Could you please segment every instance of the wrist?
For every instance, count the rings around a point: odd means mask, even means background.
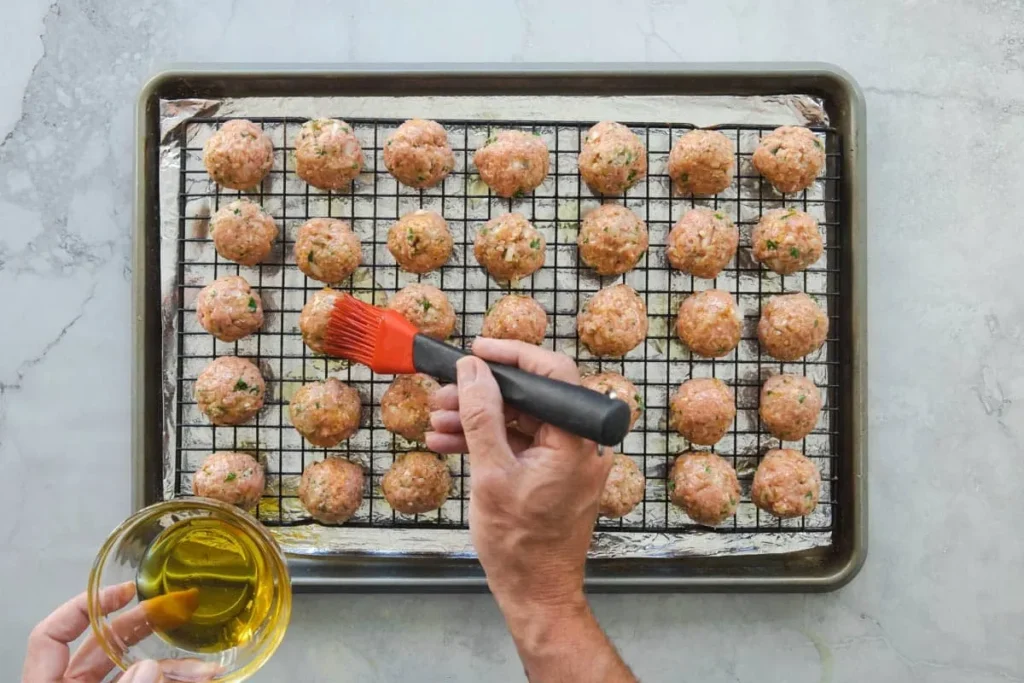
[[[510,632],[522,654],[538,655],[548,646],[552,645],[580,631],[582,627],[594,620],[581,589],[556,600],[544,600],[528,599],[524,600],[498,599],[499,606],[504,616]]]

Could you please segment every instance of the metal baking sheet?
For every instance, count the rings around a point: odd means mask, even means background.
[[[169,75],[140,102],[147,150],[156,152],[156,168],[141,167],[148,192],[139,211],[154,213],[160,239],[151,241],[144,269],[151,276],[153,249],[159,252],[160,354],[159,406],[163,425],[158,486],[147,492],[145,501],[190,493],[190,473],[214,449],[254,450],[267,466],[269,486],[257,513],[291,555],[299,587],[474,588],[482,586],[465,527],[469,468],[465,458],[450,458],[455,483],[450,501],[437,515],[395,516],[379,493],[379,480],[396,452],[414,447],[382,429],[377,404],[391,378],[309,354],[298,335],[297,320],[303,301],[320,287],[288,264],[295,230],[308,217],[329,215],[350,220],[364,244],[364,266],[346,286],[367,298],[379,299],[420,278],[449,292],[460,318],[454,342],[467,343],[478,331],[486,307],[506,292],[467,257],[475,229],[491,216],[510,210],[523,211],[545,234],[549,245],[546,268],[517,286],[539,299],[554,319],[546,346],[574,355],[585,370],[616,370],[633,380],[644,395],[647,412],[620,450],[638,460],[648,479],[644,502],[623,520],[601,520],[591,549],[591,587],[725,587],[737,576],[762,579],[744,587],[798,587],[797,572],[771,566],[823,565],[844,550],[850,506],[844,448],[844,403],[852,388],[844,383],[844,357],[851,342],[844,329],[851,307],[840,282],[850,274],[846,193],[851,129],[843,130],[853,109],[840,107],[817,89],[784,88],[758,96],[724,89],[698,95],[645,93],[520,96],[499,85],[510,76],[491,75],[496,92],[477,95],[365,96],[340,73],[336,92],[309,98],[320,79],[307,73],[306,87],[255,93],[253,85],[276,76],[210,74],[180,78]],[[576,220],[599,201],[579,181],[574,162],[588,124],[603,119],[624,120],[645,140],[651,161],[649,178],[618,199],[647,219],[652,249],[636,270],[622,277],[646,297],[652,324],[648,342],[619,362],[591,359],[575,340],[575,312],[590,292],[615,280],[597,278],[575,262]],[[715,450],[738,467],[745,497],[732,524],[713,531],[693,524],[665,496],[664,481],[673,457],[687,445],[664,426],[667,398],[682,379],[716,375],[735,387],[738,403],[737,423]],[[660,247],[672,223],[695,201],[670,194],[664,168],[672,139],[693,125],[717,127],[734,142],[739,163],[738,181],[720,196],[695,202],[728,212],[741,228],[741,255],[713,284],[668,270]],[[276,145],[275,168],[257,199],[284,225],[284,238],[266,264],[248,269],[218,260],[205,234],[206,221],[219,202],[239,194],[216,189],[200,163],[202,142],[222,120],[240,115],[261,123]],[[759,453],[778,444],[759,428],[756,412],[760,378],[781,370],[810,375],[826,393],[825,409],[815,433],[796,445],[816,461],[825,481],[821,505],[807,518],[782,522],[757,511],[749,501],[749,484]],[[333,116],[351,122],[367,154],[367,168],[349,193],[327,193],[311,189],[294,176],[290,145],[306,116]],[[493,197],[473,173],[470,156],[492,130],[505,127],[530,128],[546,139],[553,158],[552,175],[532,196],[510,201]],[[253,356],[268,379],[268,401],[253,427],[212,428],[191,403],[191,381],[215,354]],[[827,307],[834,330],[823,350],[803,362],[783,365],[759,354],[754,329],[762,300],[777,291],[807,291]],[[364,430],[337,449],[309,449],[284,417],[287,400],[299,384],[334,375],[356,386],[364,398]],[[441,188],[420,192],[397,186],[381,164],[380,149],[389,131],[411,115],[438,119],[448,128],[458,166]],[[749,231],[763,210],[785,205],[799,207],[818,217],[826,239],[826,255],[809,272],[785,278],[759,270],[749,257]],[[824,177],[802,195],[780,197],[757,177],[748,160],[761,134],[782,124],[812,125],[830,152]],[[686,293],[713,286],[732,291],[745,315],[744,341],[733,354],[713,362],[690,357],[671,332],[675,310]],[[302,466],[333,451],[362,463],[368,472],[366,501],[352,521],[340,528],[311,523],[294,496]],[[192,305],[197,290],[217,275],[240,273],[261,291],[268,317],[261,334],[235,344],[217,343],[196,325]],[[420,277],[398,272],[385,250],[386,230],[397,216],[420,207],[440,211],[456,237],[456,258],[439,274]],[[375,79],[404,80],[403,74],[373,74]],[[152,452],[141,457],[153,470]],[[153,352],[151,337],[140,354]],[[214,81],[227,91],[209,92]],[[683,572],[658,579],[663,570]],[[606,85],[623,84],[621,73]],[[148,312],[155,300],[141,297]]]

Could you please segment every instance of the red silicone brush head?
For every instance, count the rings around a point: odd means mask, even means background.
[[[328,323],[324,349],[327,354],[347,359],[367,365],[375,372],[394,374],[410,374],[416,372],[413,362],[413,340],[417,332],[416,327],[395,311],[380,308],[363,302],[348,294],[341,294],[336,301]]]

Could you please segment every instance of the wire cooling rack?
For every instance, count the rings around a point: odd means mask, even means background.
[[[592,122],[442,120],[456,155],[456,168],[439,187],[420,191],[401,186],[385,171],[382,144],[402,120],[340,118],[351,124],[367,158],[364,171],[347,192],[328,192],[311,188],[294,174],[293,144],[304,118],[252,118],[274,141],[274,166],[259,192],[248,194],[275,218],[283,231],[267,261],[253,268],[220,259],[206,235],[209,217],[221,204],[244,194],[215,186],[202,165],[202,143],[228,118],[191,118],[181,138],[177,276],[175,495],[190,495],[192,475],[212,450],[253,451],[267,468],[267,487],[256,513],[264,525],[277,526],[312,524],[296,496],[300,475],[308,463],[335,454],[363,464],[367,480],[363,504],[346,526],[467,529],[470,466],[466,456],[448,456],[453,483],[449,500],[440,510],[422,515],[396,514],[382,496],[380,482],[396,453],[423,448],[383,429],[379,402],[393,377],[311,353],[302,343],[298,322],[301,307],[322,285],[305,277],[295,265],[292,249],[299,225],[311,217],[328,216],[348,220],[363,242],[363,266],[339,288],[380,304],[402,286],[419,281],[435,284],[447,294],[459,316],[452,342],[466,347],[479,332],[486,309],[510,290],[491,279],[471,255],[476,230],[493,216],[516,210],[527,216],[548,240],[545,267],[511,289],[534,296],[550,314],[545,347],[573,356],[584,372],[616,371],[638,386],[646,410],[618,451],[634,459],[648,478],[642,503],[623,519],[599,519],[598,528],[623,532],[681,531],[698,527],[667,499],[666,478],[676,455],[688,449],[688,442],[667,427],[668,400],[681,382],[692,377],[719,377],[735,390],[738,416],[728,434],[711,449],[734,464],[740,477],[742,496],[736,515],[713,532],[831,532],[835,515],[839,416],[838,319],[841,235],[838,223],[840,195],[840,144],[834,128],[811,127],[827,147],[826,170],[810,189],[795,195],[778,195],[749,162],[759,139],[774,126],[726,125],[715,127],[734,142],[738,175],[728,190],[713,197],[695,199],[672,194],[666,170],[670,144],[693,125],[627,122],[648,148],[649,175],[624,195],[602,200],[625,204],[646,220],[651,246],[636,268],[623,276],[601,278],[578,263],[575,243],[579,219],[602,202],[581,180],[576,169],[580,144]],[[820,468],[823,484],[821,502],[808,517],[781,521],[753,507],[749,484],[764,451],[781,445],[762,427],[758,415],[759,388],[765,377],[781,372],[807,375],[824,391],[824,406],[816,429],[801,442],[781,444],[802,451]],[[591,293],[616,282],[630,283],[646,300],[651,329],[645,342],[621,359],[594,359],[576,339],[576,314]],[[509,200],[494,196],[475,173],[471,155],[493,132],[507,127],[533,131],[548,143],[551,161],[549,177],[531,195]],[[193,402],[193,381],[213,357],[233,354],[255,360],[267,381],[266,404],[251,424],[235,427],[212,427]],[[736,259],[713,281],[694,278],[668,267],[664,246],[668,232],[687,209],[701,204],[727,213],[741,229]],[[828,311],[831,334],[822,349],[795,363],[780,363],[760,352],[755,332],[762,305],[773,293],[805,291]],[[361,430],[334,449],[314,448],[293,429],[287,416],[287,403],[299,385],[334,376],[358,389],[364,403]],[[804,272],[784,277],[761,269],[750,257],[750,233],[763,211],[785,206],[800,208],[817,218],[826,244],[822,258]],[[693,358],[673,333],[677,308],[687,294],[712,287],[731,291],[745,319],[739,348],[719,360]],[[262,296],[266,322],[259,333],[231,344],[217,341],[197,324],[194,301],[201,286],[229,273],[244,276]],[[453,258],[441,271],[418,276],[398,270],[386,246],[387,229],[402,215],[420,208],[436,211],[447,220],[455,241]]]

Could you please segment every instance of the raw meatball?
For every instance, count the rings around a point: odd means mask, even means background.
[[[512,294],[501,298],[487,312],[482,325],[481,336],[500,339],[514,339],[533,344],[541,344],[545,336],[547,325],[547,314],[541,305],[532,297]]]
[[[431,120],[411,119],[400,125],[397,129],[386,141],[383,152],[384,163],[390,173],[402,184],[416,188],[428,188],[438,184],[455,168],[455,158],[445,130],[440,124]]]
[[[263,210],[261,206],[247,199],[242,199],[231,202],[217,211],[212,218],[210,224],[210,234],[217,252],[223,258],[248,266],[255,265],[267,257],[278,234],[278,228],[273,218]]]
[[[314,293],[310,299],[304,305],[300,314],[299,325],[304,343],[315,353],[325,353],[324,347],[328,324],[335,304],[341,293],[327,287],[323,289]]]
[[[261,298],[241,276],[224,276],[215,280],[200,291],[197,298],[197,317],[200,324],[205,330],[221,341],[232,342],[256,332],[263,325],[263,312]]]
[[[253,457],[245,453],[233,452],[216,452],[207,457],[199,469],[194,475],[192,487],[194,495],[210,498],[248,510],[258,505],[264,489],[265,477],[263,468]]]
[[[643,342],[647,334],[648,328],[647,310],[643,299],[629,285],[619,284],[601,289],[589,300],[577,317],[577,323],[579,339],[595,356],[622,356]]]
[[[430,427],[430,410],[428,404],[428,398],[441,387],[433,378],[423,374],[397,375],[380,400],[382,422],[385,428],[411,441],[423,441],[425,432]]]
[[[757,507],[780,518],[788,518],[804,516],[814,510],[819,500],[821,485],[820,473],[814,463],[798,451],[789,449],[772,449],[766,453],[755,474],[751,491],[751,498]]]
[[[629,405],[631,413],[630,422],[630,429],[634,426],[644,408],[643,400],[636,386],[622,375],[614,372],[605,372],[581,377],[581,386],[623,401]]]
[[[816,424],[822,405],[821,394],[813,381],[803,376],[780,374],[768,378],[761,388],[759,412],[762,420],[771,434],[780,440],[793,441],[800,440],[812,431]]]
[[[729,462],[713,453],[692,451],[681,454],[676,460],[670,474],[669,488],[672,502],[684,510],[689,517],[697,523],[709,526],[716,526],[734,514],[740,498],[740,487],[735,470]]]
[[[736,415],[736,406],[733,392],[722,380],[714,378],[696,378],[683,382],[670,400],[669,425],[693,444],[713,446],[726,434]]]
[[[647,172],[647,158],[644,146],[639,137],[622,124],[605,120],[593,126],[585,137],[578,161],[580,175],[593,192],[607,195],[620,194],[644,177]]]
[[[290,401],[289,412],[292,423],[296,430],[312,444],[321,447],[332,447],[353,435],[359,429],[361,414],[361,398],[355,389],[334,378],[329,378],[324,381],[305,384],[296,391]]]
[[[194,394],[198,407],[214,425],[235,425],[243,423],[254,417],[263,406],[265,390],[265,383],[258,368],[250,361],[232,356],[218,357],[210,363],[197,378],[194,388]]]
[[[731,295],[723,290],[708,290],[695,293],[684,300],[679,309],[677,324],[677,334],[693,353],[706,357],[721,357],[731,352],[740,342],[742,327],[742,317]]]
[[[385,498],[393,509],[401,513],[410,514],[423,513],[440,508],[448,498],[451,482],[451,476],[444,456],[428,452],[409,452],[398,455],[394,463],[382,479],[381,486]]]
[[[739,239],[739,231],[731,219],[723,212],[703,207],[697,207],[687,212],[674,226],[667,238],[667,256],[672,267],[697,277],[711,279],[716,277],[735,255]]]
[[[364,482],[363,469],[359,464],[337,457],[329,457],[323,460],[311,463],[303,470],[298,493],[303,506],[315,520],[327,524],[334,524],[346,522],[358,509],[362,501],[364,492]]]
[[[645,478],[639,467],[633,459],[621,454],[614,454],[612,468],[609,474],[600,497],[599,514],[611,518],[617,518],[625,516],[635,508],[643,498],[645,486]]]
[[[773,271],[784,275],[793,273],[804,269],[818,260],[823,250],[823,241],[818,229],[818,221],[803,211],[791,208],[772,210],[764,213],[752,233],[752,254],[755,260],[763,264]]]
[[[442,266],[450,257],[453,247],[453,239],[446,221],[434,211],[418,210],[404,216],[389,229],[387,247],[402,269],[414,273],[426,273]]]
[[[359,238],[345,221],[329,218],[313,218],[304,223],[299,229],[294,247],[294,251],[298,268],[310,278],[329,284],[339,283],[349,277],[359,266],[362,260],[361,243]]]
[[[245,119],[236,119],[227,122],[207,140],[204,146],[204,164],[210,176],[218,184],[235,190],[245,190],[258,186],[271,168],[273,160],[273,146],[270,140],[259,126]]]
[[[484,145],[474,153],[474,161],[481,179],[498,195],[504,197],[520,196],[533,190],[543,182],[549,170],[549,159],[547,146],[543,139],[536,135],[515,130],[503,130],[488,138]]]
[[[763,308],[757,330],[759,342],[769,355],[781,361],[795,361],[820,348],[828,335],[829,321],[827,315],[806,293],[799,293],[772,296]]]
[[[364,161],[362,149],[350,126],[342,120],[320,118],[309,121],[303,125],[295,141],[296,172],[299,177],[315,187],[328,190],[337,190],[348,186],[361,172]]]
[[[732,181],[735,167],[735,160],[733,142],[720,132],[709,130],[692,130],[681,136],[672,147],[668,163],[668,173],[679,192],[684,194],[709,195],[718,193],[729,187]]]
[[[808,128],[793,126],[783,126],[762,138],[752,157],[753,166],[781,193],[793,193],[801,191],[811,185],[823,169],[825,162],[825,151],[822,141]]]
[[[581,260],[596,271],[599,275],[619,275],[632,269],[647,250],[648,246],[648,232],[643,220],[632,211],[622,205],[604,204],[588,213],[582,221],[577,240]]]
[[[423,283],[415,283],[407,286],[395,294],[388,303],[387,307],[400,313],[424,334],[439,340],[447,339],[453,332],[456,322],[455,311],[445,294],[439,288]]]
[[[477,260],[495,279],[502,282],[522,279],[532,274],[545,264],[546,239],[521,213],[510,213],[493,218],[477,231],[474,246],[474,253]]]

